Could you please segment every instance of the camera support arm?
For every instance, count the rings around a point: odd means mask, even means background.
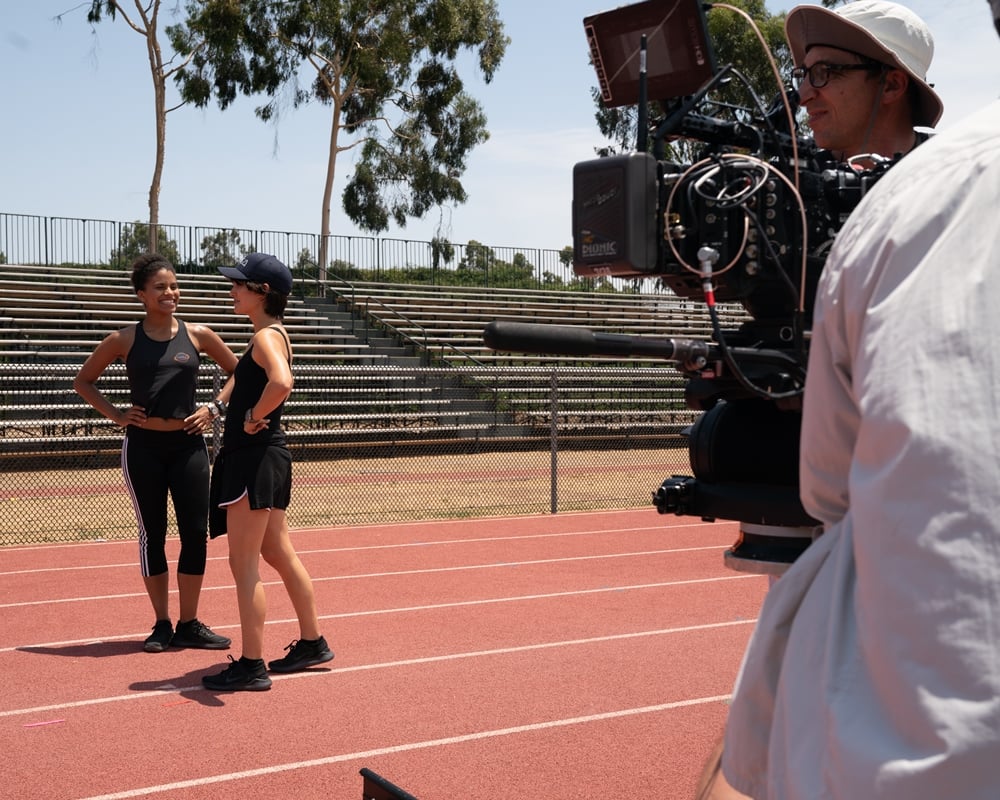
[[[671,134],[702,101],[709,91],[726,78],[733,69],[733,64],[726,64],[694,94],[685,99],[659,124],[654,132],[654,156],[658,161],[663,159],[665,152],[663,142],[665,137]],[[646,126],[646,106],[640,106],[638,110],[640,131]]]

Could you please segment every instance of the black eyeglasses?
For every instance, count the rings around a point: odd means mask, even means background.
[[[881,70],[882,64],[842,64],[820,61],[808,67],[798,67],[792,70],[791,77],[797,90],[807,77],[812,87],[818,89],[827,85],[832,75],[850,71],[856,71],[860,70],[869,71]]]

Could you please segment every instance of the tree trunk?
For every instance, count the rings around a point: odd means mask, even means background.
[[[149,211],[149,252],[156,252],[159,238],[159,197],[165,157],[166,117],[166,92],[164,70],[162,55],[157,35],[157,19],[160,0],[155,0],[152,7],[153,13],[146,22],[145,30],[147,49],[154,89],[154,106],[156,133],[155,163],[149,191],[148,203]]]
[[[318,259],[319,275],[319,281],[327,280],[327,275],[330,228],[330,212],[338,151],[341,101],[339,96],[335,96],[332,115],[328,155],[328,164],[324,189],[321,219],[321,234]]]

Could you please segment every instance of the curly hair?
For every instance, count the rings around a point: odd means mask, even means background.
[[[176,273],[174,266],[166,257],[158,253],[143,253],[133,260],[131,267],[131,282],[135,292],[143,290],[151,276],[163,269]]]

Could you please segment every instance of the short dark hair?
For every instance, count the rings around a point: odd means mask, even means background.
[[[873,70],[880,70],[883,77],[889,70],[895,70],[905,74],[907,81],[907,104],[909,108],[911,121],[915,124],[920,118],[923,99],[919,84],[903,69],[897,66],[876,60],[866,56],[848,51],[859,57],[862,64]]]
[[[264,295],[264,301],[263,310],[267,315],[277,319],[282,319],[287,305],[288,296],[272,289],[265,292],[265,284],[252,281],[246,281],[247,288],[256,293]]]
[[[151,276],[163,269],[176,273],[174,266],[166,257],[158,253],[143,253],[133,260],[131,267],[131,282],[135,292],[143,290]]]

